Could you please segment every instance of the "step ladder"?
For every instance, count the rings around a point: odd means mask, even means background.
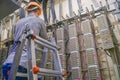
[[[62,74],[62,70],[60,64],[61,64],[60,61],[58,54],[58,50],[57,52],[58,47],[56,45],[55,40],[54,38],[50,38],[48,39],[52,42],[50,42],[42,38],[30,33],[25,34],[23,35],[23,39],[21,43],[19,41],[18,44],[19,45],[14,58],[13,64],[11,70],[11,74],[10,72],[9,79],[7,80],[15,80],[16,76],[27,77],[28,77],[28,80],[38,80],[39,77],[43,78],[43,76],[46,76],[55,77],[56,80],[62,80],[62,77],[67,74],[64,71]],[[17,69],[19,65],[21,54],[22,56],[22,50],[24,45],[27,40],[28,50],[28,65],[27,74],[17,73]],[[52,50],[53,54],[52,52],[53,60],[54,70],[49,69],[45,69],[45,66],[47,61],[48,49]],[[41,66],[39,67],[36,66],[36,58],[35,51],[37,50],[42,51],[43,53],[41,61],[42,61]],[[35,47],[35,44],[40,45],[44,47],[45,47],[43,51],[41,48],[39,48]]]

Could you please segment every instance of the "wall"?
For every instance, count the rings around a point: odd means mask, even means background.
[[[83,9],[83,13],[86,12],[86,6],[91,11],[92,10],[91,5],[93,5],[95,9],[98,9],[100,5],[100,1],[101,1],[103,6],[106,5],[106,3],[105,0],[80,0],[81,1],[81,3],[77,3],[77,0],[72,0],[72,10],[73,10],[73,12],[75,12],[76,14],[79,14],[78,11],[80,9],[78,8],[78,4],[81,4]],[[60,4],[59,4],[59,0],[55,0],[56,2],[55,2],[55,11],[57,15],[56,15],[57,16],[57,20],[60,20],[60,13],[62,14],[62,16],[66,18],[66,15],[70,16],[70,13],[69,13],[69,7],[68,7],[69,5],[68,5],[68,2],[69,0],[60,0],[62,2],[62,4],[61,3],[62,7],[61,7],[62,9],[61,12],[60,12]],[[110,9],[115,9],[115,3],[113,4],[113,2],[115,2],[115,0],[108,0],[108,4],[111,4]],[[95,1],[97,1],[95,5]],[[93,3],[94,2],[94,3]],[[112,4],[111,3],[112,3]],[[97,4],[97,5],[96,5]],[[49,7],[49,6],[48,7]]]
[[[105,51],[101,50],[99,54],[99,56],[101,67],[102,75],[104,80],[111,80],[109,79],[113,80],[117,80],[115,78],[115,72],[113,62],[110,56],[106,55]],[[102,3],[102,5],[106,5],[106,4],[105,0],[82,0],[81,2],[83,9],[83,13],[86,12],[86,6],[90,11],[92,10],[91,5],[92,3],[94,7],[94,9],[98,9],[100,5],[99,1],[103,2]],[[120,27],[118,23],[117,22],[118,19],[116,15],[112,14],[109,14],[109,18],[113,27],[113,31],[115,32],[116,37],[119,43],[120,41],[120,35],[119,31],[120,33],[119,29]],[[62,9],[61,13],[62,15],[66,20],[69,16],[70,18],[70,15],[68,5],[68,0],[62,0]],[[60,12],[59,7],[60,9],[58,2],[60,1],[56,0],[55,7],[56,14],[58,22],[61,18],[60,17]],[[72,0],[72,4],[73,10],[76,14],[79,14],[78,9],[77,0]],[[108,7],[111,8],[108,10],[112,10],[115,9],[116,5],[115,7],[115,2],[114,4],[112,3],[116,0],[108,0],[108,4],[112,4]],[[93,3],[93,2],[97,1],[98,1],[97,5]],[[52,17],[50,23],[51,25],[52,23]],[[67,14],[68,16],[68,17],[66,16]],[[108,68],[109,66],[109,70]],[[96,22],[95,23],[96,25]]]
[[[100,50],[99,53],[99,59],[100,59],[99,61],[101,65],[100,68],[102,73],[103,79],[104,80],[110,80],[110,76],[111,78],[111,80],[116,80],[115,77],[115,72],[113,62],[110,56],[106,55],[105,51],[104,50]],[[69,17],[71,17],[69,13],[68,2],[68,0],[61,0],[62,2],[62,10],[60,11],[59,8],[60,10],[59,3],[58,5],[59,0],[54,0],[56,1],[55,4],[55,8],[56,16],[58,21],[63,19],[61,18],[60,17],[60,13],[61,11],[62,16],[66,19]],[[118,18],[116,18],[118,17],[112,14],[110,14],[109,17],[113,26],[114,26],[113,29],[117,37],[119,43],[120,41],[120,34],[119,32],[120,26],[117,21]],[[83,13],[86,12],[86,6],[89,10],[93,10],[91,8],[91,4],[93,4],[94,8],[95,7],[96,10],[100,5],[100,3],[99,3],[96,5],[91,2],[93,1],[94,3],[95,1],[95,0],[85,0],[80,1],[82,2],[81,4],[83,8]],[[7,35],[9,27],[11,27],[9,20],[5,22],[6,23],[1,26],[3,26],[2,31],[2,40],[3,40],[7,39]],[[72,5],[73,9],[72,10],[77,14],[79,14],[78,9],[78,7],[77,0],[72,0]],[[83,72],[86,68],[83,66],[87,64],[85,62],[85,64],[83,63],[79,63],[84,67],[80,69],[82,70],[78,70],[82,72],[80,75],[80,76],[82,75],[83,77],[84,73]],[[100,2],[98,1],[102,1],[103,5],[105,5],[105,0],[96,0],[97,1]],[[98,26],[96,21],[94,20],[92,21],[96,22],[93,24],[97,24],[94,26],[97,28],[100,26]],[[111,8],[109,9],[113,9],[116,7],[113,5],[109,7]],[[50,24],[52,24],[52,16],[50,16]],[[109,0],[109,4],[110,3],[114,2],[114,0]],[[84,57],[80,57],[81,61],[85,61],[83,60],[81,59],[84,59]],[[99,38],[98,40],[100,41],[100,45],[101,44],[101,40]],[[88,80],[87,77],[86,79],[82,79],[84,80]],[[67,64],[65,63],[63,63],[63,65]],[[66,16],[67,14],[68,16],[68,17]],[[43,16],[40,17],[43,18]],[[63,61],[65,61],[64,58]],[[86,55],[81,55],[84,56]],[[63,56],[65,56],[64,54]],[[66,66],[62,66],[64,67]],[[13,18],[12,19],[13,21]]]

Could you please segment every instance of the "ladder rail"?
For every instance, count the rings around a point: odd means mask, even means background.
[[[16,53],[14,57],[14,61],[12,67],[10,75],[8,80],[15,80],[16,76],[23,76],[28,77],[28,80],[36,80],[39,78],[37,77],[44,76],[51,76],[56,77],[57,80],[62,80],[62,70],[60,65],[60,61],[57,50],[59,48],[56,46],[55,39],[52,39],[50,40],[51,42],[48,41],[32,34],[26,34],[28,35],[23,37],[23,40],[20,44],[19,42],[19,46]],[[36,63],[36,57],[35,53],[36,47],[38,51],[39,50],[46,53],[43,57],[42,60],[42,61],[46,59],[48,50],[47,48],[51,49],[53,53],[54,65],[55,66],[54,70],[49,69],[45,69],[45,65],[47,64],[44,64],[48,61],[44,61],[45,63],[43,64],[43,68],[40,68],[40,69],[39,73],[36,74],[35,72],[34,74],[33,67],[37,66]],[[22,55],[22,51],[23,47],[24,46],[26,41],[27,41],[28,57],[28,67],[27,65],[28,69],[27,67],[28,72],[27,74],[17,73],[17,69],[19,65],[20,59]],[[35,46],[36,42],[47,49],[47,51],[43,50],[40,48],[38,48]],[[36,38],[33,38],[34,37]]]
[[[36,66],[36,61],[35,48],[35,43],[33,39],[30,38],[32,37],[28,38],[28,44],[29,42],[28,46],[30,46],[28,49],[28,65],[31,65],[29,66],[28,66],[29,74],[28,75],[28,79],[31,80],[37,80],[38,77],[37,74],[33,74],[33,71],[31,71],[32,69],[32,67]]]
[[[25,39],[23,39],[22,43],[18,42],[18,48],[15,54],[12,67],[10,71],[11,71],[10,75],[8,79],[9,80],[15,80],[15,78],[17,71],[20,60],[20,57],[18,57],[22,55],[22,48],[25,43]]]
[[[60,59],[59,59],[58,54],[57,54],[58,52],[57,52],[58,47],[56,46],[55,39],[52,38],[50,38],[51,43],[44,39],[42,39],[42,38],[34,35],[31,35],[37,37],[35,39],[34,42],[36,42],[44,47],[46,47],[52,49],[53,54],[52,55],[53,55],[53,60],[54,60],[54,69],[57,70],[60,72],[59,75],[61,74],[61,76],[58,76],[56,77],[57,80],[62,80],[62,69],[60,64]],[[54,75],[58,74],[58,72],[47,70],[46,69],[45,70],[43,69],[43,72],[45,73],[45,71],[48,71],[46,73],[48,73],[49,75],[51,74],[52,75],[54,73]],[[47,56],[47,54],[44,55],[43,57],[43,60],[42,61],[45,60],[46,57],[45,56]],[[40,73],[42,74],[42,72],[40,68]],[[43,68],[45,66],[45,64],[43,64]],[[34,45],[32,45],[33,47]],[[33,54],[35,53],[33,52]],[[36,79],[33,79],[36,80]],[[35,59],[33,58],[33,59]],[[54,72],[52,73],[52,72]],[[51,73],[49,74],[49,73]]]

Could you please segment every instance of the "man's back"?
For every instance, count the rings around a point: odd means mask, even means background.
[[[4,63],[4,64],[8,63],[12,63],[14,55],[15,51],[16,53],[17,48],[18,44],[17,46],[17,41],[22,41],[22,36],[26,28],[26,25],[31,31],[32,29],[33,33],[45,39],[47,38],[46,29],[46,28],[45,24],[43,20],[35,16],[33,15],[35,14],[30,14],[29,16],[18,21],[16,24],[14,32],[14,42],[9,53],[10,54],[7,59]],[[26,64],[27,58],[27,50],[24,46],[22,53],[21,62],[20,60],[20,65],[21,65],[26,68],[27,62]]]
[[[35,34],[43,38],[46,38],[46,28],[45,24],[43,20],[37,17],[32,14],[31,13],[28,17],[24,18],[17,22],[17,23],[15,27],[15,32],[14,39],[15,41],[19,40],[20,37],[24,30],[25,30],[26,26],[28,26],[32,31],[33,29],[34,34]]]

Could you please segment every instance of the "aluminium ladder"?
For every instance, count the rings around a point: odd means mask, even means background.
[[[52,42],[52,43],[44,39],[42,39],[42,38],[30,33],[31,34],[27,34],[26,37],[24,34],[23,39],[24,40],[20,43],[21,42],[18,42],[19,46],[14,58],[13,64],[12,66],[10,75],[8,80],[15,80],[16,76],[27,77],[28,77],[28,80],[38,80],[38,77],[45,76],[56,77],[56,80],[62,80],[62,76],[67,73],[62,74],[60,63],[60,60],[58,55],[57,52],[58,47],[56,46],[54,38],[50,38],[50,39]],[[22,49],[27,39],[28,43],[27,41],[28,49],[28,66],[29,64],[27,71],[29,73],[25,74],[21,73],[17,73],[17,68],[19,64],[21,55],[22,53]],[[52,50],[53,54],[52,53],[53,57],[53,60],[54,70],[46,69],[45,70],[46,60],[47,62],[46,58],[48,53],[46,52],[48,52],[48,48]],[[34,68],[36,67],[36,58],[35,51],[36,49],[42,51],[43,53],[41,66],[40,67],[42,68],[38,68],[37,66],[37,70],[39,71],[35,72]],[[41,48],[37,48],[35,47],[35,43],[39,44],[44,47],[46,47],[43,51]]]

